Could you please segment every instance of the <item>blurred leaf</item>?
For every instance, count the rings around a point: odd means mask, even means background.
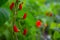
[[[0,0],[0,7],[5,4],[8,0]]]

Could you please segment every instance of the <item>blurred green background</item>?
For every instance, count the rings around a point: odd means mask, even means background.
[[[19,20],[21,20],[22,21],[22,24],[20,26],[18,21],[16,22],[16,24],[19,29],[22,30],[19,32],[15,34],[17,35],[18,38],[18,40],[42,40],[40,37],[42,34],[41,33],[42,31],[40,31],[41,28],[36,28],[35,24],[38,19],[42,20],[43,24],[48,23],[49,26],[49,32],[50,34],[48,34],[52,36],[51,40],[60,40],[60,0],[20,0],[21,2],[23,2],[23,9],[18,11],[18,15],[17,15],[18,18],[20,18]],[[16,0],[0,0],[0,17],[1,19],[0,19],[0,40],[12,40],[13,39],[13,40],[16,40],[14,36],[14,39],[12,37],[13,36],[13,33],[12,33],[12,25],[11,22],[13,21],[11,19],[12,19],[13,12],[10,10],[10,5],[12,2],[16,2]],[[25,36],[22,33],[24,28],[26,27],[28,29],[28,32],[27,35]],[[48,17],[48,16],[46,16],[46,14],[47,12],[52,12],[53,15],[52,17]],[[21,17],[24,15],[24,13],[27,13],[27,18],[25,20],[22,20]],[[53,36],[52,36],[52,30],[54,30],[54,33]],[[6,9],[6,11],[1,10],[1,8]],[[3,15],[4,14],[4,16],[7,16],[7,17],[4,19],[4,17],[2,16],[1,15]],[[3,24],[2,21],[4,21],[5,22],[4,25]],[[3,14],[1,14],[1,11],[3,11]],[[5,21],[5,19],[8,19]],[[6,13],[6,11],[8,12]],[[8,16],[8,15],[10,15]],[[57,16],[59,16],[57,17]],[[8,18],[8,17],[10,17]],[[42,25],[44,27],[43,25]],[[5,14],[4,13],[5,13]],[[8,13],[8,14],[7,14]],[[55,22],[56,21],[56,22]],[[24,24],[24,25],[23,24]]]

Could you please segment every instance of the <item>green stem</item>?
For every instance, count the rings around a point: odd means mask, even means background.
[[[15,24],[16,26],[16,17],[17,15],[16,4],[14,8],[15,10],[14,9],[13,20],[13,28]],[[13,34],[14,38],[12,39],[18,40],[16,33],[13,31]]]

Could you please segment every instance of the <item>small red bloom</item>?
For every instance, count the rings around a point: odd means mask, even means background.
[[[23,18],[24,19],[26,19],[27,14],[25,12]]]
[[[39,19],[36,23],[36,26],[39,28],[42,24],[42,23]]]
[[[22,4],[20,4],[19,7],[20,10],[22,10]]]
[[[28,34],[27,33],[27,29],[24,29],[23,34],[24,35]]]
[[[50,13],[50,16],[52,16],[52,13]]]
[[[13,28],[14,32],[19,32],[20,31],[15,24]]]
[[[14,2],[12,2],[12,4],[10,6],[10,10],[12,10],[14,6]]]

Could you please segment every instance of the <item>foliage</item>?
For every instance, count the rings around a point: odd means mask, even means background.
[[[47,24],[49,26],[49,33],[52,34],[52,31],[51,30],[54,30],[56,32],[54,33],[53,38],[54,40],[57,40],[57,38],[60,38],[60,36],[58,36],[59,35],[59,31],[56,31],[53,29],[57,27],[60,28],[60,21],[59,21],[60,19],[56,19],[56,16],[59,16],[60,17],[59,15],[60,15],[59,11],[60,12],[60,8],[59,7],[60,7],[60,4],[58,2],[55,2],[56,4],[54,4],[54,1],[50,2],[49,0],[20,0],[20,2],[17,4],[20,5],[19,10],[17,11],[17,15],[15,15],[16,16],[16,20],[14,21],[13,16],[14,16],[14,13],[15,11],[14,11],[15,8],[13,8],[13,10],[10,10],[10,6],[13,1],[15,4],[16,0],[5,0],[5,1],[3,0],[3,1],[0,0],[0,15],[1,17],[0,17],[0,25],[1,27],[0,27],[0,40],[16,40],[16,38],[18,38],[18,40],[41,40],[40,37],[42,34],[41,33],[44,32],[44,28],[45,28],[44,24]],[[20,30],[19,32],[15,32],[13,31],[13,20],[16,25],[16,27]],[[36,27],[36,21],[39,20],[42,22],[42,26],[39,28]],[[6,9],[5,11],[2,12],[1,8]],[[23,5],[21,6],[20,4],[23,2]],[[18,9],[18,7],[16,6],[16,9]],[[10,14],[10,16],[7,15]],[[49,16],[51,14],[52,16]],[[24,16],[24,19],[23,19],[23,16]],[[48,15],[46,15],[48,13]],[[24,16],[24,14],[26,15]],[[4,25],[2,25],[3,23]],[[16,28],[14,30],[16,30]],[[41,29],[43,30],[41,31]],[[8,11],[6,12],[6,11]],[[7,13],[7,12],[9,12]],[[2,14],[2,13],[4,13]],[[8,20],[8,19],[10,19]],[[26,32],[28,32],[26,33]],[[15,33],[13,34],[13,33]],[[13,5],[14,6],[14,5]],[[2,13],[1,12],[2,12]],[[26,14],[25,13],[26,13]],[[52,14],[51,13],[52,13]],[[2,15],[2,16],[1,15]],[[4,16],[5,15],[5,16]],[[5,20],[6,19],[6,20]],[[57,21],[58,20],[58,21]],[[2,25],[2,26],[1,25]],[[26,35],[25,35],[26,34]]]

